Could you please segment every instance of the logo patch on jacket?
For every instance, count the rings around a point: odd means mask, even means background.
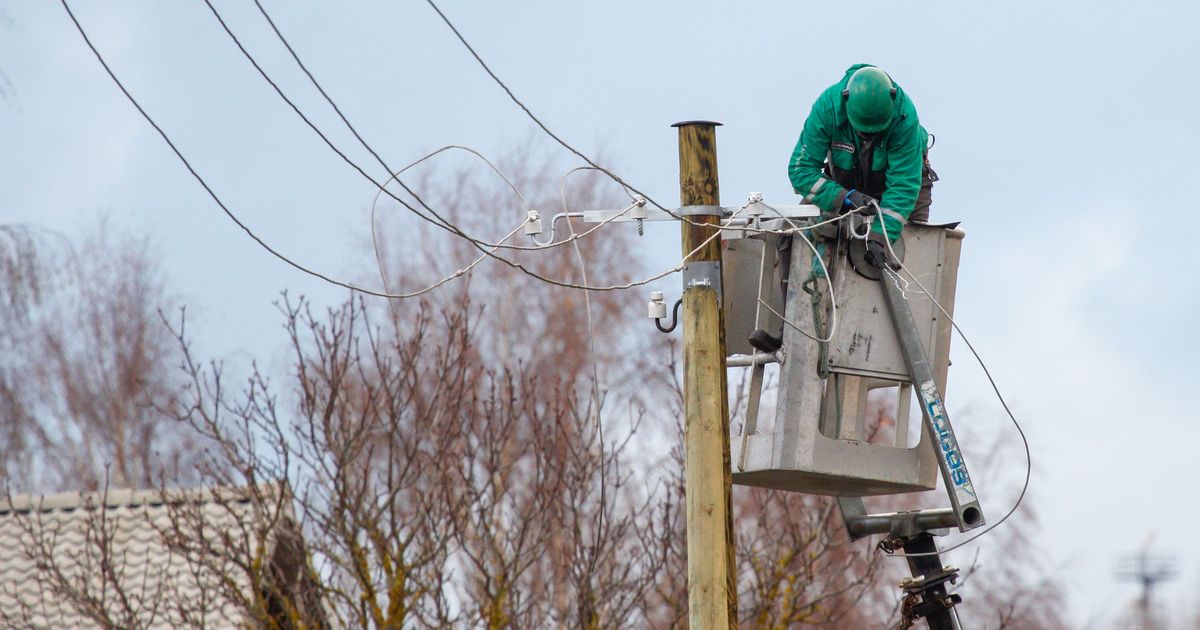
[[[852,144],[841,142],[831,142],[831,149],[838,150],[853,154],[855,152],[855,148]]]

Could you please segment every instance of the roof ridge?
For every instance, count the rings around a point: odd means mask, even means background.
[[[54,494],[0,495],[0,517],[16,512],[26,513],[33,512],[46,513],[58,511],[72,511],[78,509],[95,509],[102,505],[106,508],[137,507],[145,505],[153,506],[188,502],[215,503],[250,501],[253,491],[250,486],[223,486],[215,485],[189,488],[123,489],[110,489],[92,492],[66,492]],[[276,496],[282,486],[278,483],[257,485],[262,493]]]

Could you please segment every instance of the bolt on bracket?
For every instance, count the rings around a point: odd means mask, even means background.
[[[685,265],[682,272],[683,278],[684,292],[696,287],[709,287],[716,291],[718,307],[722,305],[721,276],[721,268],[720,263],[711,261],[691,262]]]

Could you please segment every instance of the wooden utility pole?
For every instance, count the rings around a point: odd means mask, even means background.
[[[697,247],[701,249],[687,258],[684,273],[683,307],[686,523],[687,533],[689,626],[693,630],[736,629],[736,582],[731,507],[731,481],[725,341],[721,307],[721,244],[719,236],[699,246],[719,232],[721,219],[715,137],[716,122],[690,121],[673,124],[679,131],[681,214],[688,220],[682,223],[682,246],[685,257]]]

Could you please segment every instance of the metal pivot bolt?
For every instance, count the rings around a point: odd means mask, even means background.
[[[752,225],[757,229],[761,228],[761,218],[764,212],[763,203],[763,194],[760,192],[752,192],[748,197],[746,211],[747,215],[751,218]]]
[[[642,195],[634,195],[634,204],[630,211],[629,216],[636,221],[637,227],[637,232],[639,236],[644,236],[644,222],[648,215],[646,207],[647,201]]]

